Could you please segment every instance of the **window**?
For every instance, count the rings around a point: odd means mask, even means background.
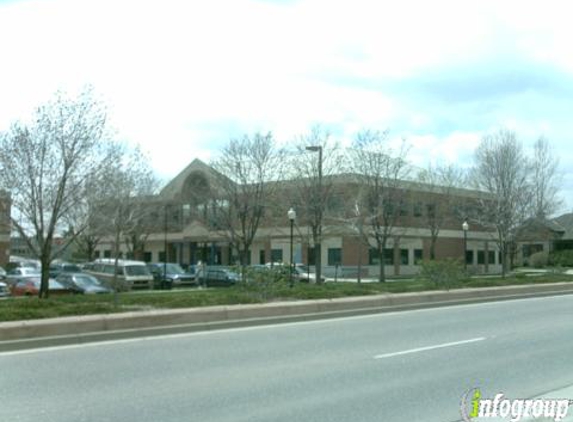
[[[308,252],[308,265],[315,265],[315,248],[313,247],[308,247],[307,254]]]
[[[427,203],[426,208],[427,216],[431,218],[435,218],[436,214],[436,205],[432,203],[428,204]]]
[[[394,265],[394,250],[389,248],[386,248],[384,251],[384,261],[385,265]]]
[[[377,248],[371,248],[369,251],[369,265],[380,265],[380,259]],[[384,265],[394,265],[394,248],[386,248],[384,251]]]
[[[144,262],[151,262],[152,260],[152,253],[150,252],[144,252],[143,257]]]
[[[422,217],[423,213],[423,206],[421,202],[416,202],[413,207],[413,213],[414,217]]]
[[[401,202],[400,206],[399,215],[403,217],[408,216],[409,214],[409,204],[406,202]]]
[[[377,265],[380,263],[380,259],[378,251],[376,248],[370,248],[369,251],[369,265]]]
[[[271,262],[273,263],[278,262],[282,262],[283,260],[283,250],[281,249],[272,249],[271,252]]]
[[[264,250],[260,250],[259,253],[259,264],[264,265],[266,263],[265,258],[265,252]]]
[[[415,265],[419,265],[423,259],[423,250],[421,249],[414,249],[414,263]]]
[[[479,250],[477,254],[478,264],[479,265],[485,265],[485,251],[481,250]]]
[[[104,250],[104,258],[111,258],[111,250]]]
[[[472,250],[467,250],[466,253],[466,264],[473,264],[474,258],[474,251]]]
[[[340,265],[342,260],[342,252],[341,248],[329,248],[328,251],[328,265],[331,266]]]
[[[403,265],[409,265],[409,250],[407,249],[400,249],[400,264]]]
[[[489,252],[488,250],[488,264],[493,265],[495,264],[495,251],[490,250]]]

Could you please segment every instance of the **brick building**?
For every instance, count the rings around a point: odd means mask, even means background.
[[[498,249],[492,233],[471,223],[466,234],[461,228],[467,208],[471,206],[477,195],[475,191],[457,189],[450,198],[431,186],[405,181],[400,186],[403,192],[398,219],[382,257],[359,234],[360,220],[354,213],[355,196],[360,187],[356,178],[347,174],[330,177],[333,192],[324,216],[323,238],[321,245],[323,271],[326,275],[355,276],[360,268],[362,276],[377,277],[380,259],[385,261],[386,274],[390,276],[417,274],[419,260],[430,258],[432,246],[432,223],[436,223],[435,216],[440,214],[439,234],[435,243],[434,256],[439,259],[449,257],[463,259],[465,254],[468,267],[479,273],[495,273],[501,270]],[[199,160],[195,160],[170,182],[150,204],[156,210],[152,212],[155,230],[147,236],[142,258],[147,261],[164,261],[166,252],[168,261],[189,265],[200,262],[226,265],[236,263],[228,238],[219,225],[215,214],[210,211],[209,202],[221,192],[217,185],[218,175],[214,169]],[[270,262],[290,262],[290,222],[286,214],[291,206],[297,211],[297,205],[290,194],[292,182],[282,180],[280,189],[267,208],[264,221],[257,232],[248,257],[251,264],[262,264]],[[299,214],[294,227],[293,258],[295,263],[314,264],[312,240],[304,216]],[[112,244],[102,242],[97,249],[97,256],[111,256]]]

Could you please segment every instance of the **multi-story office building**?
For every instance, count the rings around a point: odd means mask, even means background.
[[[393,276],[416,274],[420,260],[429,259],[432,252],[435,258],[453,258],[464,260],[474,272],[485,273],[501,272],[500,259],[494,234],[470,221],[468,226],[464,224],[466,210],[474,204],[477,192],[458,188],[447,195],[435,187],[407,181],[400,184],[401,194],[395,223],[382,256],[375,249],[371,238],[368,244],[363,234],[367,232],[367,221],[356,215],[354,206],[360,186],[357,178],[350,174],[330,176],[329,182],[332,192],[324,212],[321,257],[324,272],[328,276],[338,272],[342,275],[355,275],[359,267],[363,276],[376,277],[379,271],[380,259],[384,260],[386,275]],[[237,260],[229,241],[229,237],[213,209],[217,204],[224,207],[224,199],[216,200],[221,193],[217,186],[218,175],[214,169],[199,160],[195,160],[177,176],[167,184],[157,197],[148,201],[150,211],[147,216],[149,231],[136,258],[154,262],[164,260],[189,265],[200,263],[233,265]],[[293,256],[290,255],[290,222],[287,213],[290,208],[297,210],[297,202],[292,199],[293,181],[275,182],[281,184],[265,208],[265,214],[249,251],[247,261],[252,264],[262,264],[270,262],[292,262],[314,265],[314,248],[310,227],[305,221],[304,213],[299,212],[294,224]],[[112,256],[112,243],[103,241],[98,247],[96,256]]]

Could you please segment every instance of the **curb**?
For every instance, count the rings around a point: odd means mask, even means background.
[[[448,291],[437,291],[378,295],[302,301],[280,302],[265,304],[236,305],[170,310],[157,310],[111,314],[5,322],[0,323],[0,352],[14,350],[112,340],[167,334],[181,333],[299,321],[371,314],[395,311],[437,307],[525,298],[573,294],[573,283],[562,282],[534,285],[463,289]]]

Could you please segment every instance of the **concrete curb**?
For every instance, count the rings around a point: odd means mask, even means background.
[[[112,314],[7,322],[0,323],[0,351],[80,343],[155,335],[188,332],[306,320],[378,313],[393,311],[495,301],[523,298],[549,296],[573,293],[573,283],[553,283],[547,284],[466,289],[367,296],[260,304],[222,306],[169,310],[155,310]]]

